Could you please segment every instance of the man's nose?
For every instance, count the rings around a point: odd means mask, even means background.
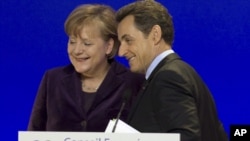
[[[126,54],[127,50],[125,46],[122,44],[121,43],[118,51],[118,55],[121,57],[122,57]]]

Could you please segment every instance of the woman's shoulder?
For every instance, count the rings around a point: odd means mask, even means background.
[[[62,75],[62,76],[71,74],[75,72],[75,70],[73,66],[74,65],[68,64],[70,65],[60,66],[54,67],[49,69],[45,71],[45,74],[49,75],[52,76],[50,75],[55,76]]]
[[[134,80],[138,80],[143,81],[145,79],[144,74],[135,73],[130,71],[130,69],[123,64],[119,62],[115,61],[114,63],[113,61],[112,67],[111,67],[115,73],[117,75],[124,78],[125,79]]]

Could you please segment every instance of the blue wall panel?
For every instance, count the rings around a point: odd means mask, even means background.
[[[250,94],[249,90],[250,78],[249,70],[250,40],[250,1],[244,0],[213,0],[209,1],[199,0],[191,0],[187,1],[179,0],[160,0],[169,10],[173,17],[175,29],[175,39],[173,48],[180,56],[194,67],[199,73],[207,84],[213,94],[218,109],[219,115],[228,133],[230,124],[242,123],[243,124],[250,124]],[[0,104],[2,132],[7,133],[0,135],[4,138],[11,140],[17,140],[17,132],[20,130],[26,130],[30,113],[39,83],[44,72],[48,69],[53,67],[65,65],[69,63],[68,57],[66,52],[67,42],[67,38],[63,28],[64,21],[70,12],[78,5],[84,3],[101,3],[110,5],[117,9],[133,0],[126,0],[121,1],[113,0],[87,0],[83,1],[77,0],[73,1],[67,0],[38,0],[34,1],[30,0],[0,0],[0,51],[0,94],[1,100]],[[125,64],[128,64],[123,58],[118,59]]]

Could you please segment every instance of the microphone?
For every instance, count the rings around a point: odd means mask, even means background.
[[[131,91],[129,90],[125,90],[125,91],[122,98],[123,100],[121,107],[118,114],[114,125],[112,131],[112,133],[114,133],[118,123],[118,121],[125,106],[127,102],[131,95]]]

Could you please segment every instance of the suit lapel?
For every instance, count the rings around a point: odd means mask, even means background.
[[[140,102],[142,99],[143,95],[144,95],[147,88],[150,84],[151,81],[154,77],[159,71],[163,66],[165,64],[177,59],[181,59],[180,58],[176,53],[171,53],[173,54],[170,54],[163,59],[156,67],[151,74],[147,80],[146,79],[139,93],[137,98],[136,99],[135,103],[133,104],[132,109],[129,115],[127,120],[128,122],[129,123],[132,119]]]
[[[158,64],[149,77],[148,79],[149,83],[159,71],[165,64],[177,59],[181,59],[180,58],[176,53],[172,53],[167,56]]]
[[[148,82],[149,81],[145,80],[141,88],[135,101],[136,102],[132,104],[131,112],[129,114],[127,120],[128,124],[132,119],[133,115],[134,115],[137,108],[144,94],[144,92],[148,85]]]

